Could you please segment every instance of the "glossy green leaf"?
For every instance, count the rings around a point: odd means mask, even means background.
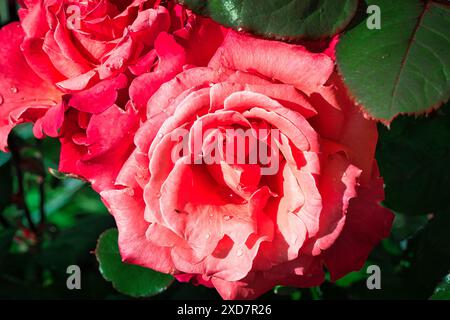
[[[179,2],[186,5],[194,11],[203,15],[208,16],[223,25],[250,32],[270,38],[313,39],[329,37],[343,30],[351,20],[356,11],[358,0],[273,0],[269,1],[253,0],[179,0]]]
[[[403,214],[426,214],[442,210],[450,206],[450,120],[450,105],[446,105],[428,117],[415,118],[403,116],[395,120],[389,129],[381,125],[379,127],[379,142],[377,152],[377,158],[381,173],[385,182],[385,204],[390,208]]]
[[[117,229],[109,229],[100,236],[96,250],[96,254],[100,265],[100,270],[105,279],[112,282],[113,286],[121,293],[135,297],[146,297],[153,296],[167,289],[173,283],[173,276],[160,273],[149,269],[134,265],[128,264],[122,262],[118,247],[118,233]]]
[[[438,107],[450,98],[450,6],[432,1],[411,0],[407,1],[377,0],[367,0],[368,5],[376,5],[380,7],[381,29],[369,29],[365,21],[342,37],[337,49],[337,58],[338,68],[355,100],[373,117],[388,122],[398,115],[405,113],[423,113]]]

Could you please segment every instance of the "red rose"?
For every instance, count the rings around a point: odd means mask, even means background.
[[[206,19],[199,18],[171,1],[164,8],[157,0],[111,1],[27,0],[19,13],[21,22],[8,25],[0,30],[0,39],[4,44],[0,50],[0,149],[6,150],[8,132],[17,124],[30,121],[35,122],[34,133],[40,138],[46,134],[53,137],[60,136],[62,144],[60,170],[77,175],[92,182],[94,189],[99,190],[111,184],[130,152],[133,136],[141,118],[145,120],[145,106],[148,99],[159,86],[179,73],[186,64],[205,65],[218,46],[214,41],[200,48],[192,48],[191,43],[202,39],[205,27],[210,25],[208,37],[214,37],[221,43],[222,29]]]
[[[377,137],[376,123],[365,119],[349,98],[334,71],[334,60],[325,54],[310,52],[303,47],[273,41],[261,40],[231,32],[206,67],[185,70],[161,87],[150,99],[147,106],[147,121],[140,126],[135,138],[135,149],[118,175],[115,188],[100,193],[115,218],[119,229],[119,247],[124,261],[175,275],[178,279],[215,287],[224,299],[255,298],[276,285],[304,287],[320,285],[324,278],[324,267],[330,271],[332,280],[361,268],[370,250],[389,233],[393,215],[378,204],[383,198],[383,181],[379,176],[374,156]],[[226,130],[249,132],[251,140],[269,148],[270,157],[242,163],[235,160],[243,154],[235,154],[235,138]],[[248,160],[255,153],[254,145],[247,141],[244,145],[244,159]],[[208,156],[218,161],[207,163]],[[278,170],[267,172],[272,165]],[[223,150],[212,155],[211,150]]]

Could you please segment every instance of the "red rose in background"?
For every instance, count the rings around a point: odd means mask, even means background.
[[[231,32],[206,67],[187,69],[160,87],[148,102],[146,120],[140,127],[135,138],[135,149],[118,175],[114,188],[101,192],[102,197],[115,218],[119,229],[119,247],[124,261],[175,275],[178,279],[215,287],[224,299],[254,298],[269,290],[275,285],[306,287],[319,285],[324,280],[324,268],[328,269],[333,280],[361,267],[371,249],[390,232],[393,215],[378,204],[384,198],[383,186],[374,157],[377,135],[375,122],[364,119],[357,107],[350,101],[334,70],[334,62],[328,55],[310,52],[303,47],[273,41],[261,40]],[[274,141],[267,135],[254,135],[255,139],[280,151],[279,168],[276,174],[262,175],[264,163],[238,164],[221,155],[218,163],[194,163],[209,151],[213,141],[219,141],[225,149],[231,145],[226,129],[277,129],[280,134]],[[173,153],[177,153],[180,135],[189,142],[189,149],[173,162]],[[200,154],[193,146],[198,130],[215,134],[202,136]],[[246,157],[253,151],[246,145]]]
[[[0,38],[4,44],[0,50],[0,149],[5,150],[9,132],[16,125],[23,122],[35,122],[34,133],[39,138],[46,134],[53,137],[61,136],[62,148],[60,166],[61,171],[75,174],[91,182],[97,191],[110,184],[129,154],[134,132],[146,112],[141,112],[151,94],[163,83],[179,73],[185,65],[206,63],[221,41],[222,29],[208,20],[197,17],[171,1],[164,8],[155,0],[99,1],[29,0],[23,2],[23,8],[19,10],[20,22],[8,25],[0,30]],[[193,48],[191,44],[204,36],[205,25],[211,33],[206,36],[216,39],[201,48]]]

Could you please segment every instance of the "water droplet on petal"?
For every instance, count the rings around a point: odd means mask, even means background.
[[[205,236],[206,239],[209,239],[210,238],[210,234],[208,232]]]
[[[161,194],[162,193],[158,192],[155,194],[156,198],[159,198],[157,199],[161,198]]]
[[[223,217],[225,221],[228,221],[232,219],[233,218],[229,215],[226,215]]]
[[[15,94],[18,93],[18,88],[16,87],[11,87],[10,89],[11,93]]]
[[[214,216],[213,213],[210,213],[209,216],[211,218]]]
[[[174,98],[170,98],[168,101],[169,104],[172,104],[174,102]]]
[[[238,258],[239,257],[243,255],[243,253],[242,249],[238,249],[236,255],[237,253]]]
[[[159,133],[158,136],[160,139],[163,138],[164,134],[163,133]]]
[[[3,95],[0,94],[0,104],[1,106],[4,102],[4,99]]]

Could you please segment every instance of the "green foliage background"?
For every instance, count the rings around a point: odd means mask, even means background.
[[[121,287],[121,275],[114,274],[116,268],[101,268],[93,252],[96,248],[99,235],[106,230],[115,227],[114,222],[97,195],[83,182],[59,175],[54,169],[58,168],[59,141],[50,139],[38,141],[33,137],[30,125],[22,125],[15,130],[11,139],[16,151],[13,155],[0,152],[0,299],[132,299],[118,292],[131,291]],[[350,274],[334,283],[328,281],[319,287],[308,289],[277,287],[261,299],[316,300],[323,299],[450,299],[450,185],[450,105],[448,104],[438,110],[420,118],[403,116],[396,118],[388,128],[380,123],[379,128],[380,137],[376,156],[385,182],[386,198],[384,205],[396,212],[392,234],[373,251],[362,270]],[[215,290],[174,282],[166,291],[156,294],[159,288],[151,288],[148,299],[220,299]],[[366,286],[366,267],[372,264],[380,265],[382,275],[382,290],[368,290]],[[66,270],[69,265],[79,265],[82,271],[82,290],[68,290],[66,286],[67,275]],[[9,8],[6,0],[0,0],[0,15],[1,23],[16,19],[16,8]],[[147,273],[147,279],[152,285],[160,283],[161,289],[171,283],[170,279],[154,279]],[[112,259],[114,264],[119,263],[116,250],[102,251],[104,259]],[[133,296],[142,296],[140,288],[132,287]],[[114,230],[105,236],[109,242],[114,240]],[[36,238],[29,231],[30,225],[36,226]],[[131,275],[138,271],[125,268]]]

